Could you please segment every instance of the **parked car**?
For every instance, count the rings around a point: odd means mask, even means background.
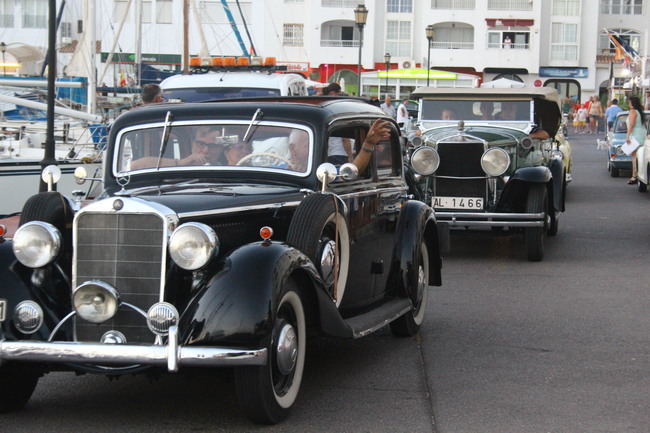
[[[330,137],[353,138],[358,152],[373,120],[387,118],[380,109],[360,101],[303,97],[297,101],[286,100],[155,105],[138,108],[120,116],[112,126],[107,150],[103,192],[99,199],[79,209],[56,192],[41,193],[27,200],[14,238],[0,243],[0,412],[20,409],[27,403],[41,374],[61,370],[114,376],[156,370],[173,372],[190,367],[235,367],[235,390],[244,412],[256,422],[275,423],[286,417],[297,398],[303,376],[308,328],[336,337],[361,338],[388,324],[396,336],[414,336],[424,319],[429,285],[441,285],[441,262],[433,210],[426,204],[410,198],[403,172],[401,144],[397,125],[390,119],[391,140],[376,143],[376,157],[361,172],[349,162],[338,169],[326,161]]]
[[[631,156],[625,154],[621,148],[621,146],[626,142],[627,126],[627,119],[630,112],[624,111],[617,114],[616,118],[612,127],[608,132],[607,137],[607,144],[608,160],[607,167],[609,172],[612,177],[619,177],[619,170],[632,170]],[[650,111],[646,111],[646,117],[650,117]]]
[[[561,121],[559,98],[556,91],[549,88],[493,89],[487,88],[463,89],[418,88],[414,93],[420,100],[420,125],[424,128],[419,146],[415,146],[410,155],[410,167],[418,178],[419,198],[434,207],[438,221],[454,228],[479,228],[483,227],[523,229],[529,261],[539,261],[544,257],[544,236],[557,234],[559,215],[565,208],[565,193],[570,162],[564,163],[570,153],[570,146],[564,138],[557,136]]]
[[[638,192],[646,192],[650,183],[650,110],[645,110],[644,112],[645,124],[647,133],[645,141],[636,152],[637,164]],[[623,133],[623,142],[625,142],[626,135]]]

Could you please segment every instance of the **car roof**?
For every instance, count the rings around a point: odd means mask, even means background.
[[[186,120],[216,120],[243,119],[250,120],[258,109],[263,113],[259,120],[267,120],[319,124],[328,123],[339,118],[365,117],[372,118],[389,118],[381,109],[360,98],[313,97],[303,96],[289,97],[255,98],[236,100],[223,100],[211,102],[189,103],[170,103],[150,104],[135,108],[123,114],[117,118],[111,130],[116,131],[125,127],[151,123],[161,122],[165,119],[167,112],[172,112],[175,121]]]
[[[271,73],[262,71],[234,72],[214,72],[210,71],[205,73],[184,75],[180,74],[169,77],[162,81],[160,85],[163,90],[186,88],[219,87],[272,88],[279,88],[288,81],[297,80],[305,81],[303,77],[297,74],[289,74]]]
[[[500,96],[518,96],[532,98],[542,98],[560,104],[560,100],[558,92],[554,88],[546,87],[510,88],[445,88],[421,87],[416,89],[410,96],[415,97],[448,96],[457,96],[462,95],[479,97]]]

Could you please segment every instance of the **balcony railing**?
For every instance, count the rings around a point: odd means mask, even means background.
[[[488,10],[514,10],[527,11],[532,10],[533,4],[533,0],[488,0]]]
[[[340,8],[356,8],[360,4],[364,4],[364,0],[321,0],[321,7]]]
[[[475,9],[475,0],[431,0],[431,8],[434,9],[471,9],[469,10]]]
[[[529,49],[529,44],[525,43],[513,43],[509,44],[501,43],[488,43],[488,48],[505,49]]]
[[[474,42],[467,42],[445,41],[433,41],[431,44],[432,49],[474,49]]]
[[[359,45],[359,40],[321,40],[320,42],[320,46],[323,47],[358,47]]]

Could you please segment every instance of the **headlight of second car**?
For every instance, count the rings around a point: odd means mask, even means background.
[[[195,270],[200,268],[207,264],[211,258],[215,255],[219,245],[217,237],[213,229],[204,224],[192,222],[181,225],[174,231],[170,238],[169,245],[169,251],[171,257],[177,265],[186,270]]]
[[[421,146],[413,152],[410,159],[411,165],[416,173],[420,175],[431,175],[438,169],[440,161],[439,155],[436,150],[428,146]]]
[[[506,172],[510,164],[510,156],[506,151],[500,148],[490,148],[481,156],[481,166],[485,173],[491,176],[500,176]]]
[[[13,250],[16,257],[23,265],[32,268],[39,268],[52,263],[59,253],[61,245],[61,235],[58,229],[49,223],[38,221],[33,221],[25,224],[18,228],[13,239]]]

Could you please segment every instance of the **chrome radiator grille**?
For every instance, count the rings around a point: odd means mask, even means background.
[[[153,304],[159,301],[161,292],[161,280],[164,267],[163,255],[164,235],[163,220],[156,214],[89,213],[80,214],[76,223],[76,285],[91,280],[100,280],[108,283],[118,290],[122,301],[136,306],[145,311]],[[74,322],[77,341],[98,341],[107,330],[116,330],[122,332],[130,343],[144,342],[151,343],[154,337],[147,327],[144,317],[131,309],[121,307],[117,314],[110,321],[97,325],[78,319]]]

